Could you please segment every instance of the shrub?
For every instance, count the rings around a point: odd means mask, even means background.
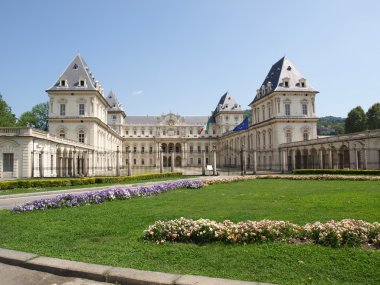
[[[296,169],[291,172],[294,174],[300,175],[313,174],[321,174],[350,175],[380,175],[380,170],[365,170],[345,169]]]
[[[127,176],[113,177],[96,177],[74,178],[58,178],[32,179],[4,181],[0,182],[0,190],[6,189],[23,188],[34,188],[57,187],[68,186],[81,185],[85,185],[99,183],[122,183],[127,182],[132,180],[136,181],[142,181],[150,179],[161,178],[179,177],[182,176],[182,172],[172,172],[168,173],[161,173],[143,174]]]

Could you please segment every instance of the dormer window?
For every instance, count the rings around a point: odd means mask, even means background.
[[[85,85],[85,80],[80,80],[79,83],[80,87],[84,87]]]
[[[290,79],[286,77],[287,78],[283,78],[283,86],[287,88],[288,88],[290,84],[289,83]]]
[[[299,80],[299,86],[305,88],[306,86],[306,80],[303,78]]]
[[[63,79],[61,79],[60,82],[60,86],[63,87],[67,87],[67,80]]]

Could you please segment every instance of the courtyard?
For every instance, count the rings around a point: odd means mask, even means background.
[[[281,179],[264,179],[212,185],[199,189],[181,189],[164,193],[159,195],[74,208],[57,209],[17,214],[6,211],[0,211],[2,230],[0,234],[0,247],[36,253],[41,255],[79,261],[163,272],[180,273],[281,284],[379,284],[380,275],[377,269],[380,263],[380,252],[372,248],[360,247],[346,247],[336,248],[312,244],[297,244],[270,242],[244,245],[240,244],[208,243],[203,244],[177,243],[168,242],[160,245],[143,239],[143,231],[158,220],[169,220],[183,217],[195,219],[203,218],[218,221],[230,220],[234,222],[249,220],[259,221],[264,219],[288,221],[301,225],[317,221],[326,222],[330,220],[355,219],[373,222],[380,221],[380,211],[378,204],[380,197],[380,181],[297,181]]]

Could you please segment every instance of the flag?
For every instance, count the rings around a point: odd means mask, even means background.
[[[207,121],[204,125],[199,131],[198,134],[201,134],[203,131],[208,132],[209,126],[209,120],[207,120]]]
[[[233,131],[237,131],[246,130],[248,129],[248,118],[250,117],[245,117],[243,121],[233,129]]]

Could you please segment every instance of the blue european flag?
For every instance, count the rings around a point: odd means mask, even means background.
[[[245,117],[243,121],[233,129],[233,131],[237,131],[246,130],[248,129],[248,117],[249,116]]]

